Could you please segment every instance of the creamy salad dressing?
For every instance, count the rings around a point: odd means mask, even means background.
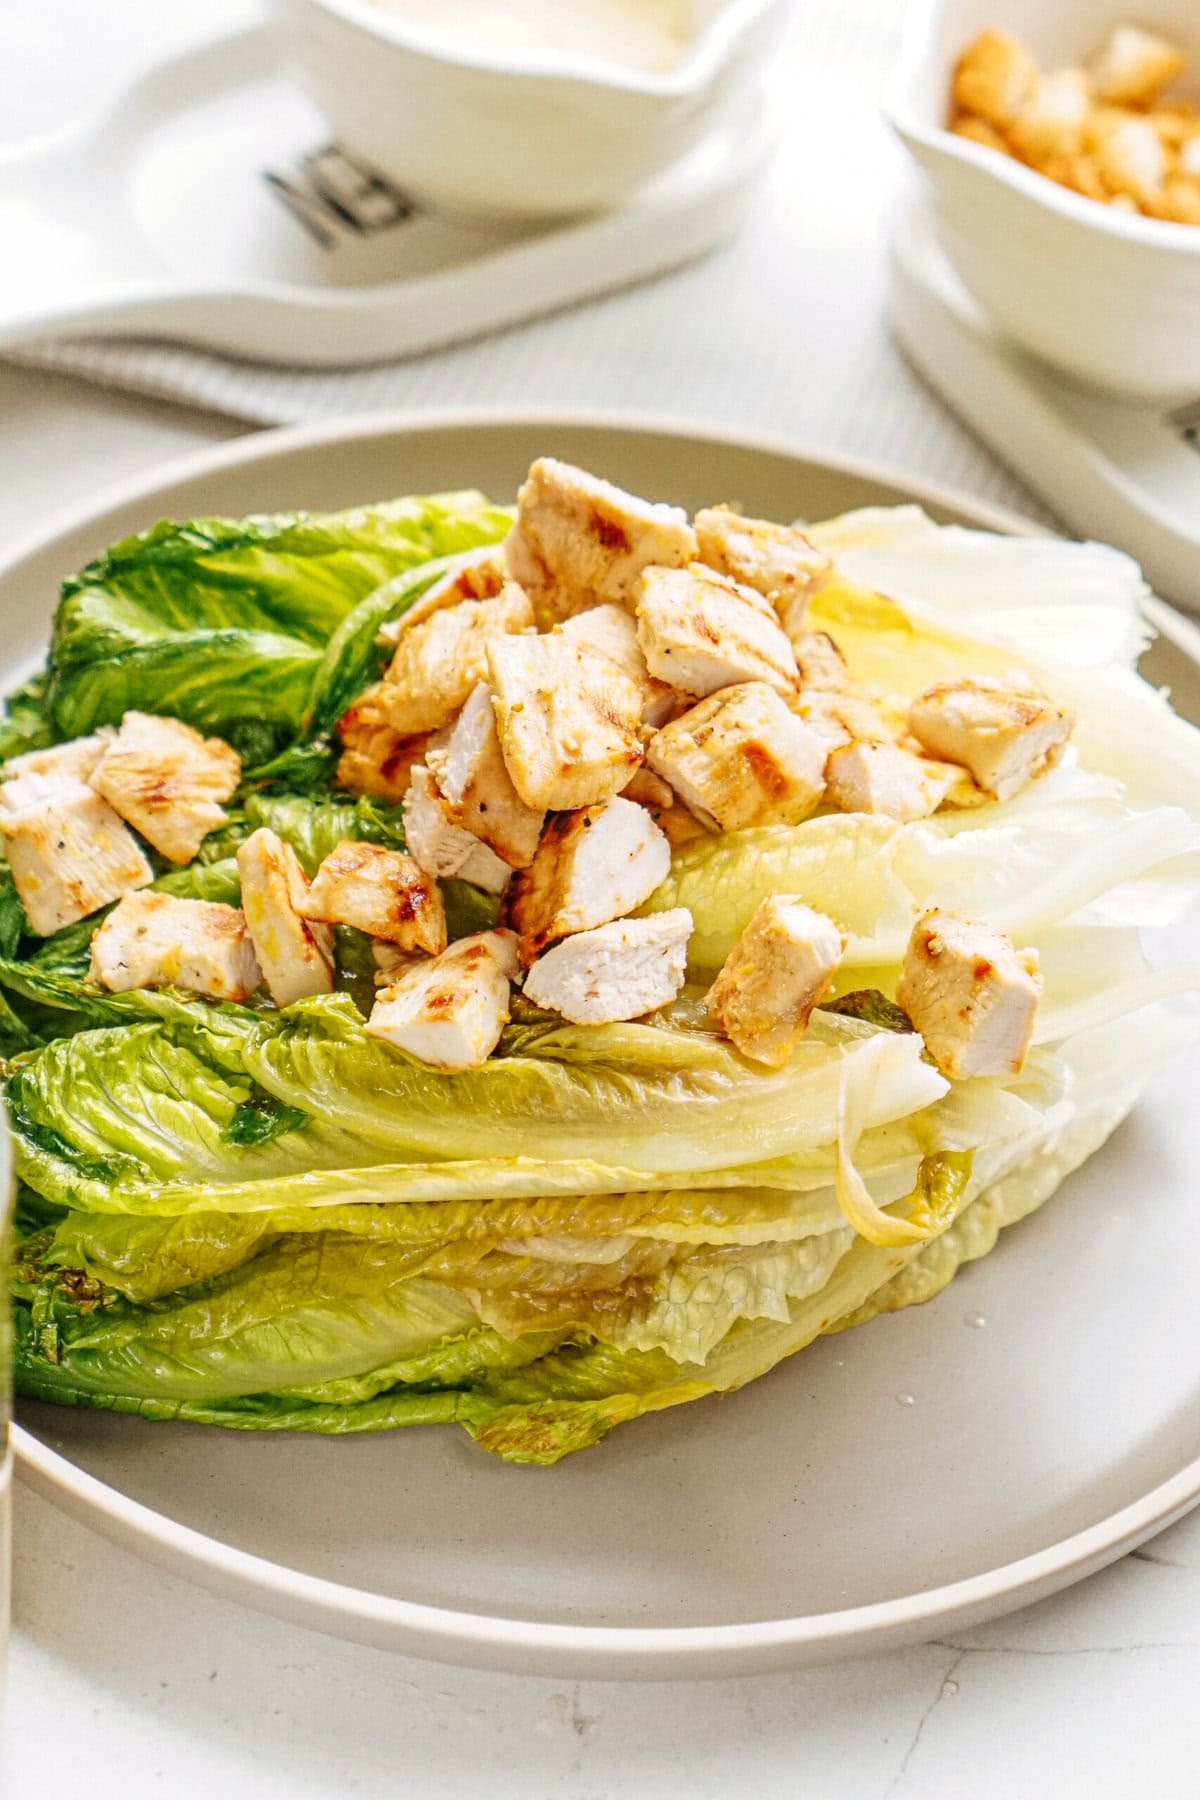
[[[660,72],[671,68],[687,49],[695,30],[694,0],[372,0],[381,10],[439,39],[461,47],[517,53],[554,52],[595,61],[613,63],[645,72]]]

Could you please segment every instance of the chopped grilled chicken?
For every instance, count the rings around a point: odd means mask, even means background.
[[[383,625],[378,634],[378,643],[395,645],[405,631],[429,618],[436,612],[464,601],[490,599],[500,594],[505,580],[503,546],[492,545],[465,553],[441,576],[399,617]]]
[[[957,110],[980,117],[1003,133],[1027,104],[1036,88],[1039,72],[1036,62],[1024,45],[1012,35],[998,30],[985,30],[960,57],[953,76],[952,99]]]
[[[649,503],[577,468],[550,458],[535,460],[519,493],[517,521],[505,545],[509,573],[529,589],[546,624],[601,601],[632,602],[638,577],[649,564],[680,568],[697,555],[696,537],[682,508]]]
[[[869,743],[890,742],[892,734],[878,707],[862,694],[810,687],[802,691],[795,709],[816,734],[824,740],[828,751],[859,741]]]
[[[1009,938],[984,923],[935,909],[918,920],[910,937],[896,994],[897,1002],[908,1015],[940,1070],[951,1079],[1020,1074],[1030,1045],[1042,983],[1036,950],[1016,950]]]
[[[597,803],[620,791],[643,760],[641,737],[642,694],[637,685],[604,658],[598,658],[572,644],[560,631],[546,636],[500,639],[489,647],[489,670],[501,747],[507,769],[520,798],[531,808],[565,810]]]
[[[855,687],[844,656],[832,638],[824,632],[792,627],[785,615],[784,621],[796,660],[802,691],[817,690],[848,692]]]
[[[328,926],[308,922],[299,911],[310,886],[293,848],[269,828],[259,828],[237,849],[236,858],[241,884],[242,910],[257,960],[273,1000],[280,1009],[308,996],[333,991],[335,981],[333,933]]]
[[[376,797],[393,804],[401,803],[407,790],[412,768],[423,761],[431,740],[432,733],[402,735],[384,721],[377,705],[379,684],[366,690],[337,723],[344,748],[336,770],[336,782],[351,793]]]
[[[1163,38],[1132,25],[1117,25],[1112,31],[1092,66],[1092,81],[1098,97],[1109,104],[1138,107],[1151,106],[1183,70],[1187,58],[1182,51]]]
[[[47,936],[153,881],[153,872],[140,846],[121,819],[90,786],[74,777],[28,773],[0,786],[0,828],[17,892],[34,935]]]
[[[547,952],[531,968],[524,984],[524,998],[579,1024],[602,1024],[634,1019],[668,1004],[679,992],[685,977],[687,945],[694,925],[690,911],[680,907],[642,919],[623,919],[567,937]]]
[[[729,831],[766,823],[796,823],[808,816],[822,798],[828,742],[792,711],[771,687],[751,682],[725,689],[701,702],[655,735],[648,748],[648,762],[706,828]]]
[[[260,985],[261,975],[243,912],[238,908],[150,891],[125,896],[92,936],[89,978],[113,992],[175,985],[214,1000],[242,1002]]]
[[[436,955],[446,947],[447,937],[443,900],[435,879],[423,871],[409,855],[363,842],[343,839],[321,864],[299,910],[305,918],[329,924],[349,925],[408,950],[423,950]]]
[[[528,807],[515,789],[502,752],[489,688],[481,682],[472,692],[444,742],[430,750],[428,763],[455,823],[476,838],[510,868],[526,867],[535,855],[545,817],[544,809]]]
[[[427,958],[424,953],[402,951],[393,944],[376,941],[371,946],[372,959],[375,965],[374,982],[376,987],[388,987],[394,984],[402,974],[412,968],[427,963]]]
[[[510,878],[511,870],[487,845],[455,821],[430,770],[423,764],[413,769],[404,804],[405,835],[409,849],[421,868],[438,877],[453,877],[470,882],[492,893],[502,893]]]
[[[694,517],[700,562],[767,597],[778,608],[802,609],[811,585],[831,569],[830,559],[816,548],[800,528],[744,517],[724,506],[700,511]]]
[[[92,785],[112,807],[159,852],[180,865],[193,860],[204,838],[228,819],[221,802],[229,798],[240,781],[241,763],[238,754],[221,739],[207,738],[180,720],[129,711],[90,777]]]
[[[1043,696],[982,678],[968,678],[932,687],[913,701],[908,714],[908,727],[921,744],[936,757],[965,766],[980,786],[999,800],[1009,799],[1029,782],[1059,763],[1074,728],[1075,717],[1071,709],[1054,705]]]
[[[636,620],[624,606],[607,603],[579,612],[563,624],[562,633],[569,641],[592,654],[606,657],[641,688],[644,699],[642,717],[645,724],[655,728],[665,723],[679,711],[680,701],[676,691],[650,675],[638,638]]]
[[[638,637],[652,675],[685,693],[702,697],[739,682],[763,681],[784,694],[793,695],[799,683],[795,657],[776,616],[755,593],[696,565],[685,570],[649,569],[643,577],[637,603]]]
[[[745,1056],[777,1068],[786,1062],[806,1031],[813,1009],[829,989],[845,948],[846,938],[834,921],[793,896],[774,894],[761,901],[708,993],[707,1008],[712,1018]]]
[[[408,734],[437,729],[450,721],[478,682],[487,677],[487,649],[492,642],[533,627],[533,612],[528,597],[516,584],[509,582],[495,599],[463,602],[439,611],[402,634],[374,703],[395,731]]]
[[[881,814],[901,822],[910,822],[933,814],[948,794],[960,772],[955,766],[926,760],[893,743],[855,741],[832,750],[826,766],[826,801],[843,812]]]
[[[516,941],[512,933],[497,929],[460,939],[432,960],[427,959],[399,974],[395,982],[378,993],[366,1030],[428,1065],[451,1072],[482,1066],[496,1046],[509,1015],[510,982],[517,969]]]
[[[505,920],[519,933],[522,960],[529,964],[550,941],[603,924],[632,911],[646,899],[669,873],[671,854],[667,839],[644,808],[618,796],[605,803],[573,812],[552,813],[533,864],[517,876],[506,899]]]
[[[36,776],[45,780],[66,779],[87,782],[115,734],[111,727],[103,727],[93,734],[13,757],[0,768],[0,782],[7,783],[29,776]]]
[[[643,764],[621,791],[622,797],[642,805],[654,816],[659,812],[674,808],[676,797],[671,786],[647,766]]]

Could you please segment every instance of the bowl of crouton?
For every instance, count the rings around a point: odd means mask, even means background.
[[[1148,21],[1125,5],[1061,0],[1052,8],[1032,0],[911,0],[902,53],[886,102],[887,116],[928,182],[940,242],[960,277],[1009,338],[1077,382],[1134,400],[1179,407],[1200,394],[1200,10],[1193,0],[1162,0]]]

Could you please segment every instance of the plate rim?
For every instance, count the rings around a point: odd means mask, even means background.
[[[378,1594],[294,1569],[184,1525],[88,1474],[16,1422],[12,1442],[17,1474],[25,1485],[83,1523],[170,1571],[203,1581],[227,1597],[333,1634],[435,1660],[498,1670],[608,1678],[688,1679],[786,1669],[928,1639],[930,1629],[972,1625],[1047,1596],[1114,1561],[1200,1504],[1200,1455],[1137,1499],[1093,1524],[1013,1561],[945,1585],[847,1609],[749,1623],[670,1627],[567,1625],[457,1610]],[[83,504],[64,509],[0,554],[0,579],[62,538],[115,510],[182,483],[340,441],[484,427],[590,429],[681,438],[788,458],[896,488],[918,503],[940,507],[1004,534],[1051,536],[1045,527],[1019,514],[871,459],[828,452],[806,442],[709,420],[624,410],[492,406],[372,411],[243,434],[113,484]],[[1153,596],[1143,606],[1152,626],[1200,668],[1200,629]]]

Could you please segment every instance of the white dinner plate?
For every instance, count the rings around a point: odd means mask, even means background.
[[[1027,1603],[1103,1566],[1200,1500],[1200,1311],[1194,1301],[1200,1246],[1192,1127],[1200,1064],[1195,1054],[1155,1082],[1133,1117],[1040,1213],[1006,1232],[992,1256],[967,1267],[937,1300],[816,1344],[743,1391],[628,1423],[599,1446],[548,1470],[504,1466],[450,1426],[342,1439],[243,1433],[23,1403],[16,1443],[21,1476],[59,1506],[146,1555],[249,1603],[345,1636],[449,1661],[558,1675],[711,1676],[785,1667],[937,1636]],[[652,421],[482,414],[347,422],[251,437],[184,463],[62,524],[0,569],[0,610],[11,672],[41,654],[58,581],[112,540],[160,517],[344,505],[407,491],[478,485],[505,499],[534,455],[553,451],[644,493],[690,506],[725,498],[780,520],[917,497],[940,517],[1018,531],[1023,522],[870,467]],[[1200,717],[1200,633],[1156,606],[1161,635],[1147,662],[1185,708]]]

